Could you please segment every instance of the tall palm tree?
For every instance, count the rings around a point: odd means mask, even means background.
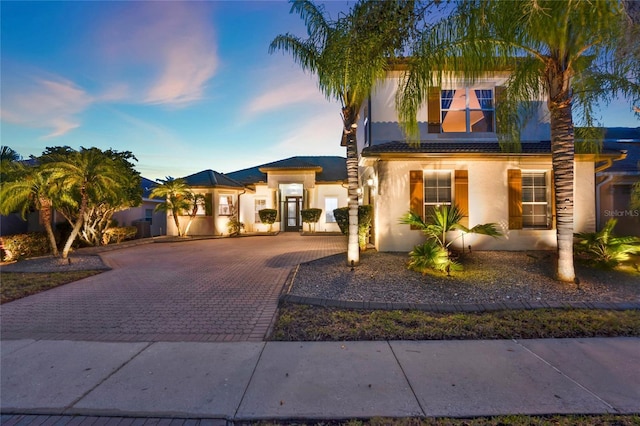
[[[64,157],[53,153],[45,160],[42,167],[50,173],[51,179],[59,185],[63,185],[71,190],[73,199],[70,203],[77,207],[77,214],[72,225],[72,230],[62,250],[61,257],[66,260],[73,243],[78,235],[83,224],[90,200],[95,199],[116,197],[115,191],[123,184],[124,177],[112,158],[107,157],[99,148],[82,148],[78,151],[69,151]]]
[[[16,162],[13,166],[10,174],[11,178],[2,182],[0,188],[0,214],[7,215],[13,212],[20,212],[24,220],[32,208],[38,211],[40,222],[44,227],[54,256],[59,256],[55,237],[52,227],[52,210],[54,197],[64,197],[65,189],[58,187],[55,191],[51,181],[51,176],[49,172],[38,166],[25,166]]]
[[[303,70],[317,76],[319,89],[326,97],[340,102],[343,131],[342,143],[346,145],[349,219],[347,263],[353,265],[359,264],[358,225],[358,165],[356,131],[360,108],[371,93],[377,81],[385,76],[390,59],[401,46],[403,39],[411,25],[415,2],[402,0],[379,2],[360,1],[345,15],[334,21],[330,20],[323,8],[307,0],[294,0],[290,11],[299,15],[306,25],[308,38],[303,39],[289,33],[278,35],[270,44],[270,53],[280,50],[290,53]]]
[[[184,178],[178,178],[166,177],[166,180],[158,179],[159,184],[152,189],[150,196],[152,198],[161,198],[165,200],[156,206],[156,211],[162,211],[169,212],[173,218],[179,237],[185,236],[185,233],[180,225],[179,218],[183,213],[191,211],[197,204],[192,191]]]
[[[415,137],[417,130],[416,112],[426,99],[429,86],[438,86],[443,77],[442,71],[456,71],[470,84],[482,76],[500,69],[511,69],[504,96],[507,101],[498,110],[500,131],[515,138],[522,118],[517,112],[527,100],[546,99],[550,117],[556,212],[558,256],[557,279],[570,282],[575,280],[573,257],[574,109],[585,126],[591,126],[596,120],[594,109],[596,100],[610,101],[621,94],[631,98],[637,105],[640,95],[639,37],[628,36],[638,34],[619,0],[565,1],[545,0],[513,1],[489,0],[466,0],[456,4],[455,12],[432,29],[425,32],[416,47],[410,70],[398,100],[400,118],[409,134]]]

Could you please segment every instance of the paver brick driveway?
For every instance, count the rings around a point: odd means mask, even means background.
[[[282,233],[274,237],[262,236],[149,244],[104,253],[101,258],[114,269],[92,277],[3,305],[0,316],[3,340],[23,338],[114,341],[257,341],[264,338],[277,307],[277,300],[283,285],[294,266],[299,263],[346,251],[346,240],[340,236],[301,236],[296,233]]]

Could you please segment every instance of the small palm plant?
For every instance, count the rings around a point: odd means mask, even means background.
[[[640,255],[640,238],[631,236],[623,237],[618,237],[613,234],[613,229],[617,223],[617,219],[610,219],[605,225],[603,229],[597,232],[574,234],[578,240],[575,245],[576,254],[593,261],[598,265],[605,268],[614,268],[622,263],[629,261],[632,255]]]
[[[421,230],[427,236],[427,240],[423,245],[417,246],[409,253],[410,257],[409,268],[424,273],[430,269],[443,271],[449,274],[451,270],[460,270],[461,266],[451,258],[450,248],[453,242],[467,233],[472,233],[486,235],[496,238],[502,235],[496,223],[478,224],[471,228],[466,227],[460,223],[465,216],[457,205],[444,205],[435,207],[425,222],[419,215],[411,211],[401,218],[400,222]],[[462,231],[458,237],[447,241],[447,233],[456,230]]]

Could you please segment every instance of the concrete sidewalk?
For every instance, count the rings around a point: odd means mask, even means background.
[[[68,341],[5,340],[1,342],[1,410],[3,414],[20,413],[225,419],[231,421],[262,419],[338,419],[378,417],[437,416],[469,417],[508,414],[557,414],[640,413],[640,338],[593,338],[589,339],[562,339],[479,341],[309,342],[139,342],[123,343]]]

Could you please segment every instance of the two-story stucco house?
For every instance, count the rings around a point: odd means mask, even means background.
[[[496,104],[507,75],[499,75],[479,81],[471,87],[452,77],[441,87],[432,88],[427,102],[419,112],[420,142],[409,146],[399,126],[394,103],[401,71],[392,71],[379,85],[361,112],[358,133],[360,177],[365,196],[364,202],[374,205],[374,224],[371,241],[379,251],[408,251],[425,240],[421,232],[399,222],[399,218],[411,210],[424,216],[434,206],[456,203],[466,214],[467,226],[490,222],[498,224],[505,236],[498,239],[477,235],[466,235],[463,243],[476,249],[505,250],[552,249],[556,247],[555,212],[559,206],[554,206],[549,120],[545,102],[537,101],[537,113],[521,131],[521,153],[508,153],[501,150],[496,132]],[[598,155],[575,155],[574,204],[575,232],[592,231],[596,229],[595,187],[595,164],[606,158],[620,156],[619,152]]]

